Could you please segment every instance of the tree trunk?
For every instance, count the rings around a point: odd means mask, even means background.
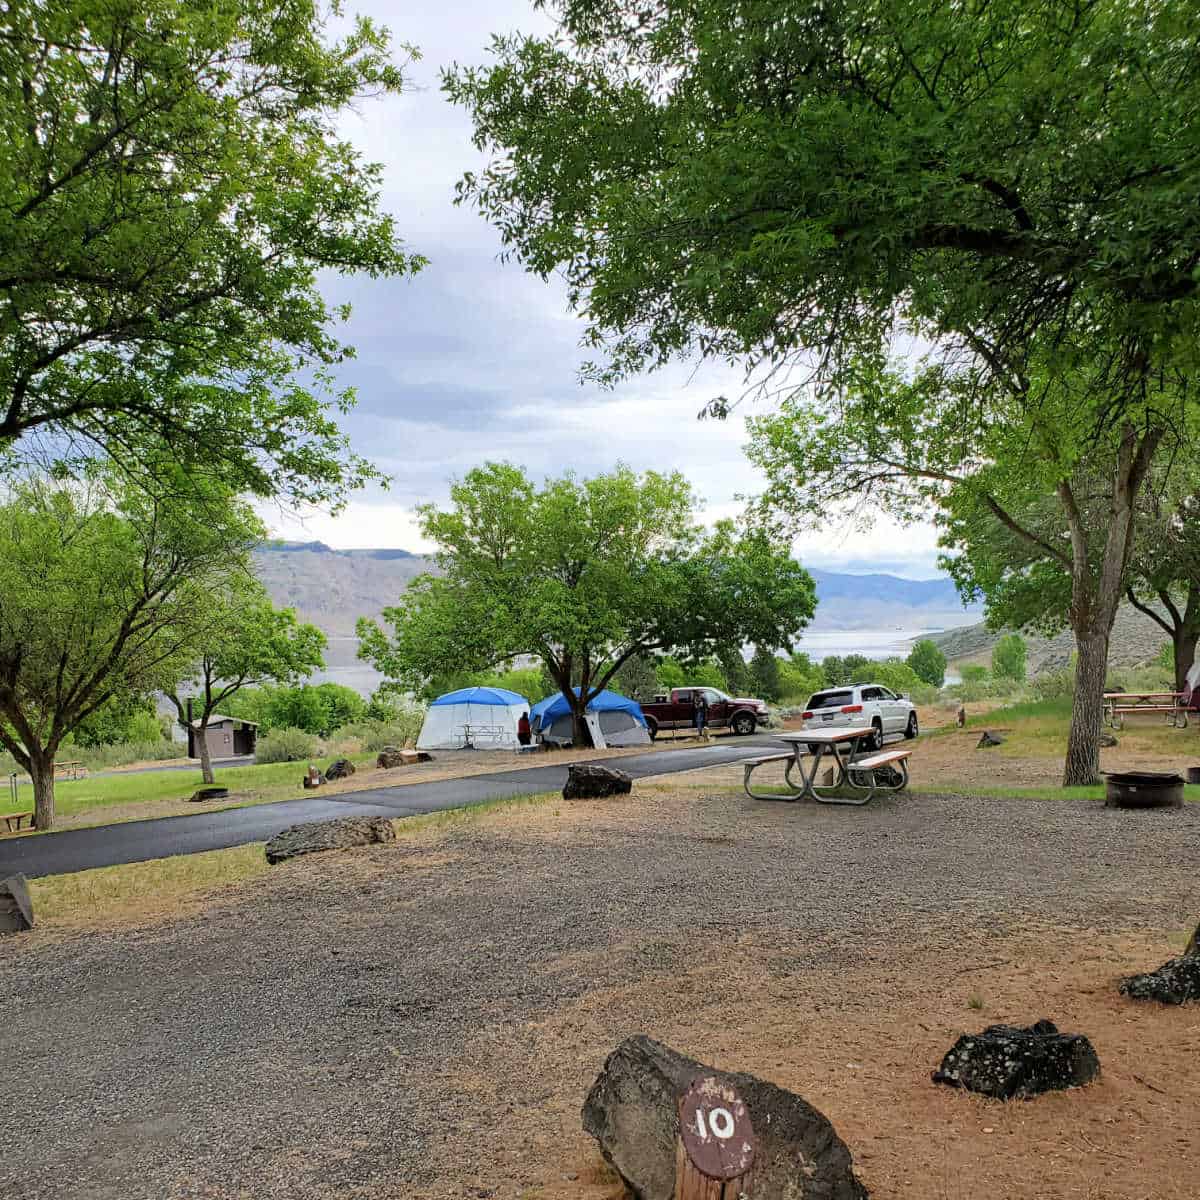
[[[195,731],[195,743],[198,750],[202,774],[202,779],[205,784],[210,785],[214,783],[214,777],[209,746],[207,740],[207,718],[204,718]]]
[[[43,751],[39,753],[30,752],[29,756],[34,798],[34,826],[42,832],[53,828],[54,820],[55,778],[54,773],[54,752],[47,753]]]
[[[576,747],[586,748],[592,745],[590,734],[586,723],[585,716],[586,708],[576,699],[572,699],[573,743]]]
[[[1063,787],[1087,786],[1099,781],[1099,742],[1103,719],[1103,695],[1107,668],[1110,628],[1076,633],[1078,655],[1071,723],[1068,735]]]
[[[1181,692],[1187,687],[1187,675],[1195,661],[1197,646],[1200,641],[1200,630],[1194,627],[1182,626],[1176,633],[1173,639],[1175,690]]]

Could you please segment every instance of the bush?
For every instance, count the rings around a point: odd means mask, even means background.
[[[1067,667],[1043,672],[1035,676],[1030,685],[1033,694],[1038,700],[1045,701],[1068,699],[1073,698],[1075,686],[1075,669]]]
[[[316,736],[302,729],[291,727],[280,727],[260,736],[257,743],[256,760],[260,763],[292,762],[310,760],[319,756],[320,744]]]
[[[850,682],[857,684],[866,683],[878,683],[897,693],[908,695],[915,703],[924,704],[931,703],[936,697],[937,689],[921,680],[909,664],[897,657],[881,661],[869,662],[853,671]]]
[[[946,656],[931,639],[921,639],[914,644],[907,658],[907,664],[924,683],[939,689],[945,682]]]
[[[974,664],[965,664],[959,669],[963,684],[982,684],[988,677],[988,669],[982,665]]]
[[[998,678],[1005,678],[1020,682],[1025,681],[1027,666],[1027,651],[1025,642],[1019,634],[1014,633],[1002,636],[993,648],[991,661],[993,675]]]
[[[344,737],[354,737],[365,751],[376,752],[387,746],[403,747],[407,744],[415,744],[424,718],[424,708],[413,707],[397,713],[392,721],[367,721],[348,726],[340,732]]]

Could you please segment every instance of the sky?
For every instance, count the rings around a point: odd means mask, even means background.
[[[410,87],[400,96],[364,101],[342,123],[343,132],[369,160],[384,164],[383,202],[408,246],[431,260],[418,275],[393,281],[329,277],[321,282],[328,300],[352,304],[352,316],[338,333],[357,349],[357,358],[337,368],[337,382],[357,388],[358,407],[342,421],[355,449],[391,476],[390,487],[359,491],[341,514],[267,512],[277,536],[325,542],[337,548],[384,547],[426,550],[412,515],[415,504],[446,502],[450,480],[484,461],[502,459],[523,465],[536,480],[571,468],[581,475],[597,474],[622,462],[636,469],[681,470],[702,498],[704,520],[736,515],[763,482],[744,454],[744,415],[721,422],[697,419],[701,408],[716,395],[740,395],[741,376],[726,366],[685,362],[607,390],[579,382],[582,323],[568,311],[562,289],[499,261],[499,236],[473,209],[453,205],[455,182],[485,161],[472,144],[470,118],[443,98],[438,74],[447,64],[484,64],[492,33],[545,31],[549,22],[526,0],[443,0],[438,4],[399,7],[387,0],[351,0],[350,8],[371,15],[422,54],[406,71]],[[936,536],[930,527],[900,529],[882,517],[864,532],[847,516],[821,532],[800,535],[795,550],[805,565],[856,572],[887,571],[915,579],[935,576]]]

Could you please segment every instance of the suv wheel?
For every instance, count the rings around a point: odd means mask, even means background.
[[[881,719],[877,717],[872,722],[872,732],[871,748],[874,752],[883,749],[884,739]]]
[[[904,737],[908,740],[914,740],[918,735],[919,731],[917,714],[913,711],[909,717]]]
[[[733,721],[732,727],[735,734],[741,736],[746,736],[754,733],[756,728],[756,722],[754,717],[747,713],[737,714]]]

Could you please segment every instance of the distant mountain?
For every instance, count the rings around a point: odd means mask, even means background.
[[[277,604],[295,607],[302,618],[318,626],[331,637],[353,637],[356,619],[361,616],[378,617],[384,607],[394,604],[414,577],[432,568],[428,559],[405,550],[393,549],[336,550],[319,541],[269,543],[254,553],[255,571]]]
[[[279,542],[264,546],[255,554],[256,570],[277,603],[296,607],[301,615],[335,637],[352,636],[358,616],[377,617],[384,607],[395,603],[413,577],[433,568],[429,559],[399,548],[336,550],[319,541],[307,542]],[[839,629],[933,629],[967,624],[981,615],[978,605],[964,609],[949,578],[910,580],[886,574],[850,575],[810,568],[817,587],[818,607],[814,628]]]

